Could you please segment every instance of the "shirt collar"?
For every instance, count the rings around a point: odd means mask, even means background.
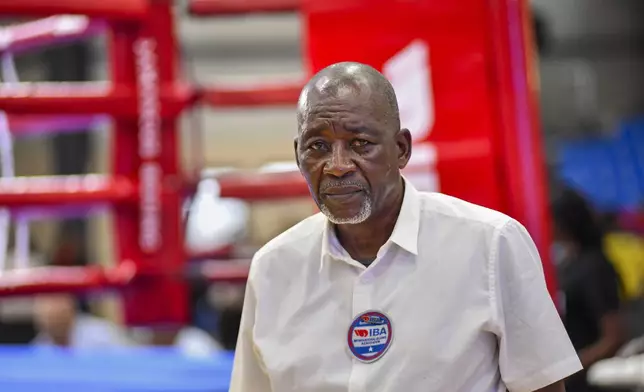
[[[396,244],[405,250],[415,255],[418,255],[418,234],[420,222],[420,202],[418,192],[414,187],[404,176],[405,191],[400,212],[393,231],[388,241]],[[334,232],[333,225],[325,218],[325,222],[322,241],[322,264],[327,256],[343,259],[351,259],[349,255],[339,242]]]

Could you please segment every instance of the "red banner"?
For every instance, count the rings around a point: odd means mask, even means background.
[[[436,152],[435,164],[428,167],[427,176],[437,176],[435,190],[504,212],[516,218],[526,226],[540,249],[551,290],[555,288],[549,264],[549,222],[546,203],[543,162],[529,59],[530,41],[526,34],[526,3],[507,0],[411,1],[359,0],[305,0],[302,5],[306,29],[306,53],[312,73],[339,61],[357,61],[371,65],[383,72],[392,83],[397,93],[403,126],[409,128],[416,142]]]

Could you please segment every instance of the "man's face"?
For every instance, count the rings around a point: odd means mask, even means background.
[[[313,197],[321,211],[335,224],[354,224],[361,223],[368,219],[373,212],[378,212],[383,208],[389,194],[394,190],[400,179],[398,171],[408,162],[407,140],[398,129],[391,129],[391,125],[381,118],[370,101],[367,94],[352,93],[344,96],[334,97],[321,97],[310,100],[307,111],[303,115],[299,135],[295,142],[296,156],[301,171],[306,179]]]

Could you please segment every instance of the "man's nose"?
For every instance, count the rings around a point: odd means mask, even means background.
[[[351,156],[351,152],[344,146],[334,146],[331,153],[328,157],[325,165],[324,172],[325,174],[332,175],[336,177],[343,177],[351,173],[355,172],[356,168]]]

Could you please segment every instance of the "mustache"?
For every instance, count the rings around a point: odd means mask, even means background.
[[[363,184],[359,182],[351,180],[340,180],[336,181],[330,181],[325,183],[320,186],[319,192],[324,193],[328,189],[334,187],[343,187],[354,186],[360,188],[364,192],[368,194],[369,192],[368,188]]]

